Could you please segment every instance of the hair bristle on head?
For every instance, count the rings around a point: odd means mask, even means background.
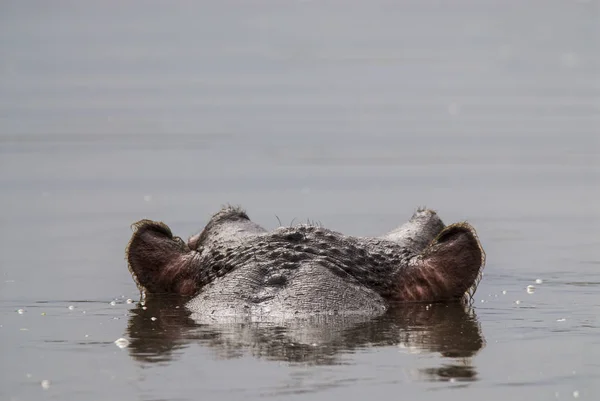
[[[249,217],[244,209],[239,206],[233,206],[228,204],[223,206],[220,211],[219,211],[212,216],[211,220],[216,222],[216,221],[236,219],[242,219],[249,220]]]

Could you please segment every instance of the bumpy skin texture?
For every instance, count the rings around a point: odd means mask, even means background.
[[[397,302],[441,302],[466,299],[473,294],[480,279],[485,257],[474,229],[465,222],[446,227],[434,211],[419,209],[407,223],[381,237],[351,237],[319,226],[305,225],[278,228],[269,233],[250,220],[245,212],[238,208],[226,207],[213,216],[203,231],[185,242],[172,234],[165,224],[144,219],[134,224],[134,233],[126,251],[130,271],[143,294],[172,293],[193,297],[187,305],[201,316],[275,315],[280,316],[326,313],[357,313],[380,314]]]

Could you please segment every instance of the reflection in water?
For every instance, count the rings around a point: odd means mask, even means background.
[[[274,321],[258,321],[240,317],[226,322],[206,323],[185,308],[185,301],[179,298],[167,297],[154,297],[132,311],[127,330],[131,341],[129,349],[132,358],[145,363],[166,362],[176,359],[177,352],[194,343],[209,347],[221,358],[235,358],[249,353],[258,358],[281,361],[324,365],[341,363],[339,359],[341,355],[364,347],[395,346],[415,352],[438,353],[449,360],[440,367],[420,370],[427,380],[476,380],[476,372],[468,360],[485,345],[479,324],[472,310],[458,304],[416,304],[399,306],[376,318],[361,316],[316,316],[306,319]]]
[[[463,381],[472,381],[476,380],[476,373],[475,368],[467,363],[462,364],[445,364],[439,367],[433,368],[422,369],[421,372],[425,377],[427,379],[433,381],[448,381],[452,380]]]

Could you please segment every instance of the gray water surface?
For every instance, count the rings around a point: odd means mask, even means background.
[[[356,399],[495,400],[599,399],[600,393],[600,3],[596,1],[322,1],[141,2],[4,1],[0,7],[0,398],[8,400]],[[143,218],[163,220],[181,237],[196,233],[221,204],[242,204],[252,219],[270,229],[308,219],[352,235],[380,235],[408,219],[418,205],[436,209],[446,223],[467,220],[476,227],[487,254],[487,268],[471,309],[442,305],[410,305],[373,320],[329,317],[300,321],[200,324],[174,299],[160,299],[143,307],[123,257],[133,221]],[[120,349],[113,341],[128,338],[130,346]]]

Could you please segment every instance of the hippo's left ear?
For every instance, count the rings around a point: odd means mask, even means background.
[[[197,272],[192,269],[192,263],[193,255],[181,239],[173,236],[168,226],[163,223],[149,220],[142,220],[133,224],[134,233],[126,249],[126,256],[129,269],[137,285],[142,293],[174,293],[182,295],[194,295],[198,290]]]

